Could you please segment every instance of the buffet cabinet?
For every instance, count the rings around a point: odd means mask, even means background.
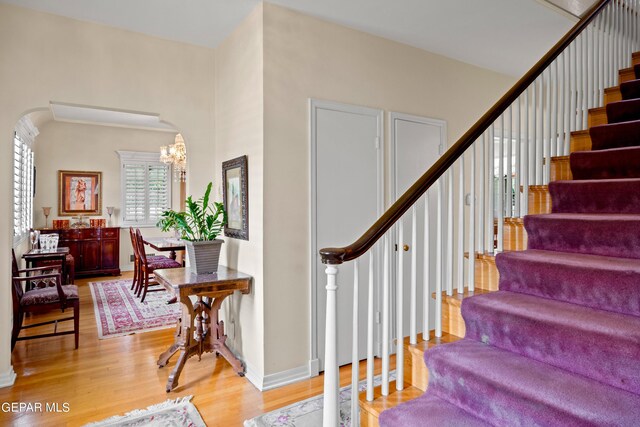
[[[58,247],[69,247],[70,253],[74,258],[75,266],[75,277],[110,274],[113,275],[120,275],[119,260],[119,249],[120,229],[116,227],[101,227],[99,228],[59,229],[43,229],[39,230],[41,234],[58,233],[59,235]]]

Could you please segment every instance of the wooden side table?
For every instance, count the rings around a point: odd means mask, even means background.
[[[67,282],[68,274],[68,267],[66,261],[66,256],[70,253],[70,249],[67,247],[59,247],[54,250],[32,249],[22,255],[22,258],[26,260],[27,268],[31,268],[41,266],[40,263],[45,261],[50,262],[55,262],[61,264],[62,270],[63,284],[70,284]],[[27,282],[27,290],[30,290],[31,284]]]
[[[227,337],[224,333],[224,322],[219,320],[219,310],[224,299],[237,290],[247,295],[250,291],[251,276],[220,265],[217,273],[196,275],[191,273],[190,268],[183,268],[161,269],[154,272],[157,280],[171,293],[177,297],[182,306],[182,314],[176,327],[174,343],[163,353],[159,357],[157,363],[160,368],[166,366],[171,357],[180,350],[178,362],[169,376],[165,391],[170,392],[177,386],[179,377],[188,359],[196,354],[200,359],[203,353],[212,352],[218,355],[222,355],[231,365],[237,374],[244,377],[245,368],[241,361],[237,359],[226,345]],[[196,296],[196,302],[192,303],[190,296]]]

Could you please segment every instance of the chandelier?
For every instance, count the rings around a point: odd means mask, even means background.
[[[177,181],[185,182],[186,178],[186,147],[182,136],[179,132],[175,138],[175,142],[169,146],[160,146],[160,159],[163,163],[172,165],[174,173],[174,180]]]

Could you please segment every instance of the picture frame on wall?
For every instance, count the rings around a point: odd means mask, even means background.
[[[245,240],[249,240],[248,224],[248,165],[247,156],[245,155],[222,163],[223,203],[228,216],[228,221],[224,231],[225,236]]]
[[[102,172],[58,170],[58,216],[89,215],[102,215]]]

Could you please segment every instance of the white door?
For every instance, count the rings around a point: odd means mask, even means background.
[[[429,169],[440,156],[446,144],[446,122],[438,120],[406,115],[397,113],[391,113],[391,147],[393,154],[393,170],[392,201],[396,200],[423,174]],[[403,255],[403,305],[404,309],[403,322],[403,337],[408,336],[410,331],[411,254],[416,251],[417,261],[417,333],[422,332],[423,318],[424,231],[424,197],[416,203],[417,215],[417,248],[412,244],[412,213],[410,209],[403,217],[403,239],[400,245],[394,245],[394,274],[392,283],[396,283],[398,276],[398,250],[405,251]],[[437,196],[435,184],[429,192],[430,237],[430,282],[434,291],[435,276],[436,232]],[[434,304],[430,297],[430,325],[434,325]],[[396,244],[400,243],[398,228],[396,226]],[[396,318],[394,301],[392,307],[394,323]],[[395,285],[392,289],[395,301]]]
[[[312,186],[311,195],[312,225],[311,230],[312,250],[312,312],[312,358],[319,360],[319,369],[323,370],[325,336],[326,266],[322,264],[318,252],[321,248],[345,246],[352,243],[372,225],[382,212],[382,151],[380,147],[383,111],[361,107],[311,100],[311,158]],[[338,303],[338,361],[340,365],[351,363],[353,284],[353,261],[339,266],[337,299]],[[368,255],[360,260],[359,325],[359,346],[362,358],[366,358],[366,311],[368,272]]]

